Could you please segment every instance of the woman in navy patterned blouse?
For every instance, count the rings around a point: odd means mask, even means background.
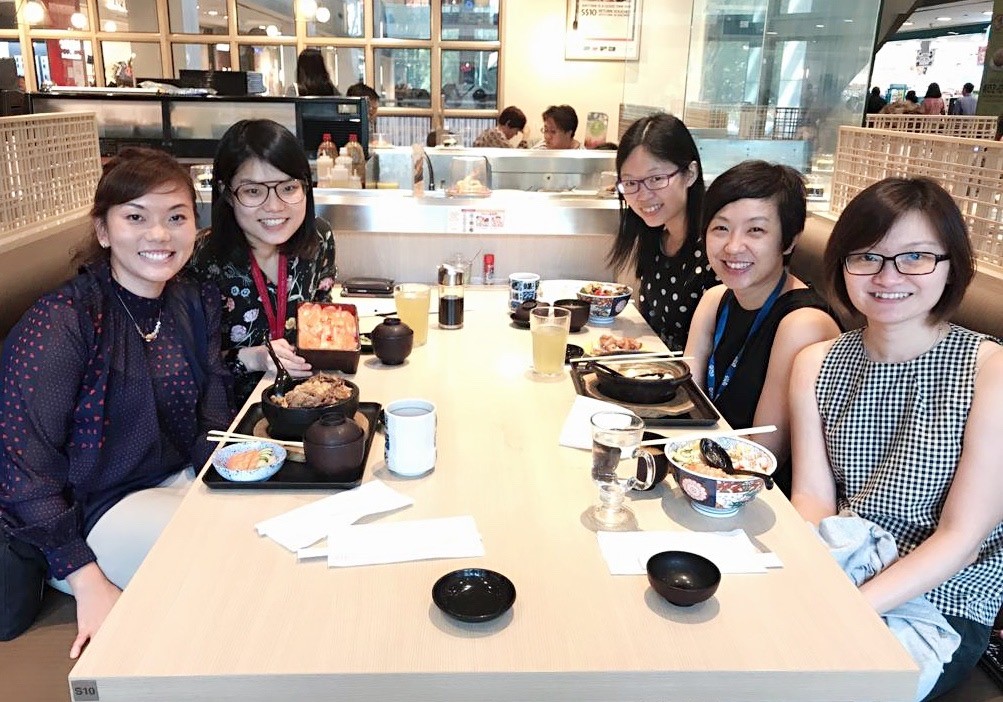
[[[76,597],[78,633],[69,654],[74,658],[99,627],[172,513],[214,446],[204,438],[207,430],[226,428],[231,420],[227,394],[231,378],[219,359],[219,291],[175,279],[191,255],[196,237],[195,194],[189,174],[166,153],[130,148],[106,164],[91,211],[98,245],[92,263],[66,285],[40,299],[14,327],[4,344],[0,377],[0,583],[4,584],[0,613],[0,639],[11,639],[29,626],[38,613],[44,581]]]
[[[212,231],[200,241],[190,266],[198,278],[216,283],[223,296],[223,347],[225,360],[235,378],[237,400],[241,404],[248,398],[265,371],[275,369],[263,341],[269,337],[284,366],[294,376],[309,376],[312,367],[295,350],[297,302],[329,298],[335,275],[335,246],[332,232],[326,222],[315,218],[310,166],[307,157],[296,138],[286,128],[270,120],[243,120],[233,125],[221,138],[213,166]]]

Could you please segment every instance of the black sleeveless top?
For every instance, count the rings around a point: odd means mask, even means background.
[[[764,384],[775,336],[780,323],[789,313],[802,308],[816,308],[830,315],[839,326],[838,319],[821,297],[812,288],[800,288],[789,291],[778,298],[756,334],[749,342],[729,384],[713,404],[733,429],[753,427],[755,413]],[[731,307],[726,328],[714,357],[716,366],[723,374],[741,348],[759,309],[745,310],[738,304],[732,291],[728,290],[722,298],[715,319],[719,318],[726,304]],[[790,496],[790,460],[788,459],[775,473],[776,482],[786,495]]]

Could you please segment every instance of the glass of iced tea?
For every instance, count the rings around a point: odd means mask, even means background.
[[[397,314],[401,321],[414,331],[414,346],[424,345],[427,340],[430,309],[430,285],[415,283],[405,283],[394,286],[394,297]]]
[[[530,311],[530,325],[533,353],[533,370],[538,376],[554,378],[562,376],[565,359],[567,340],[570,328],[571,312],[565,308],[549,306],[538,306]]]
[[[592,478],[599,491],[599,501],[591,510],[592,521],[601,528],[615,529],[633,521],[633,513],[623,504],[627,490],[638,489],[645,490],[650,488],[655,478],[656,469],[652,454],[639,447],[645,429],[643,420],[635,415],[615,412],[599,412],[591,417],[592,433]],[[634,476],[636,461],[639,457],[645,463],[645,478],[642,482]],[[618,477],[618,468],[626,461],[632,475],[626,478]]]

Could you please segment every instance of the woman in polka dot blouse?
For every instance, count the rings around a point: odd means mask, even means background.
[[[704,290],[716,282],[700,240],[701,215],[705,189],[700,157],[690,132],[680,120],[668,114],[657,114],[640,119],[629,127],[619,145],[616,159],[620,205],[620,226],[608,259],[610,265],[618,271],[629,265],[640,282],[638,304],[643,318],[671,349],[679,350],[683,348],[696,305]]]
[[[295,350],[297,304],[303,301],[328,300],[335,280],[335,240],[328,224],[315,216],[309,160],[295,136],[284,127],[270,120],[243,120],[232,125],[219,142],[213,166],[212,230],[201,238],[189,267],[197,278],[215,283],[222,295],[223,315],[222,339],[225,362],[235,377],[235,392],[238,403],[244,404],[265,371],[275,369],[264,343],[269,337],[284,366],[294,377],[310,376],[312,367]]]
[[[190,257],[196,236],[195,193],[188,171],[162,151],[127,149],[105,166],[91,211],[97,240],[91,261],[76,278],[41,299],[22,317],[5,341],[0,369],[0,579],[0,639],[9,640],[31,625],[39,609],[44,581],[76,597],[78,634],[69,653],[74,659],[98,628],[180,502],[214,445],[204,439],[209,429],[225,429],[232,419],[227,396],[231,380],[219,357],[219,292],[175,278]]]
[[[899,558],[860,585],[861,595],[882,615],[920,596],[935,606],[962,640],[933,685],[924,699],[933,699],[965,680],[987,648],[992,627],[1003,600],[1003,473],[1000,469],[1000,438],[1003,434],[1003,347],[994,339],[949,323],[976,271],[966,221],[951,195],[929,178],[889,178],[867,187],[846,206],[832,231],[823,258],[823,277],[834,298],[864,318],[865,326],[804,350],[796,359],[791,379],[794,474],[793,506],[812,524],[850,511],[893,536]]]
[[[840,330],[837,320],[817,293],[788,272],[787,265],[806,219],[806,189],[801,175],[790,167],[746,160],[717,177],[708,190],[705,205],[705,238],[710,264],[723,283],[705,292],[695,312],[686,347],[694,380],[701,385],[724,418],[734,428],[773,424],[778,430],[756,438],[777,456],[776,483],[790,496],[790,414],[787,395],[788,379],[795,354],[810,344],[837,336]]]

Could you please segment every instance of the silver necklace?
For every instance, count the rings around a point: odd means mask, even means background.
[[[162,309],[158,314],[158,318],[154,329],[148,333],[144,333],[142,329],[138,323],[130,310],[117,290],[113,290],[142,339],[147,343],[154,341],[158,336],[161,326],[161,321]]]

